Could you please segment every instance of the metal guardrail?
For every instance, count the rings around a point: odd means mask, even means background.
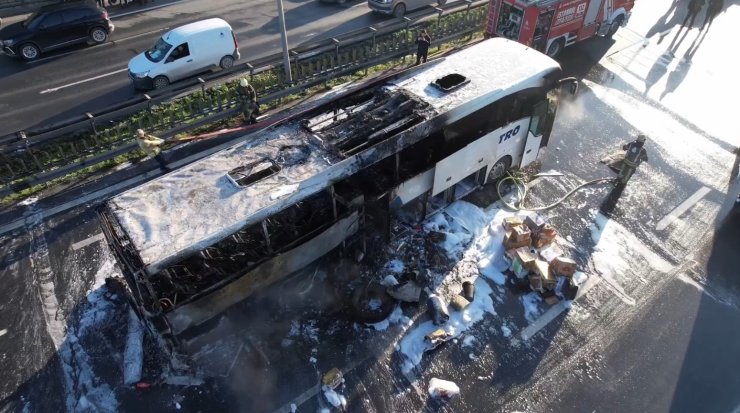
[[[58,178],[138,149],[133,137],[135,129],[142,128],[152,131],[165,138],[237,115],[239,111],[234,88],[223,84],[243,75],[250,76],[262,103],[272,102],[328,80],[411,54],[415,51],[414,36],[410,29],[423,24],[430,32],[436,45],[468,36],[481,29],[486,15],[486,0],[475,2],[469,1],[414,13],[411,18],[395,19],[377,27],[370,27],[297,47],[291,51],[293,83],[289,84],[283,80],[282,54],[276,54],[263,57],[214,74],[183,82],[165,90],[145,94],[97,112],[31,131],[0,137],[0,183],[5,184],[0,190],[0,197]]]

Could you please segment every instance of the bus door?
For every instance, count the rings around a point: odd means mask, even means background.
[[[546,47],[553,16],[555,11],[551,9],[550,11],[546,11],[539,14],[533,38],[532,44],[533,48],[544,53]]]

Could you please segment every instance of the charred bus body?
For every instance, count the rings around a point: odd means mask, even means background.
[[[286,277],[331,251],[361,240],[369,222],[385,227],[391,216],[418,222],[510,168],[524,166],[535,160],[540,148],[546,146],[556,111],[561,72],[558,64],[541,53],[506,39],[490,39],[438,61],[378,82],[370,83],[319,101],[315,106],[252,136],[248,140],[110,199],[99,212],[105,235],[122,268],[136,312],[173,347],[178,345],[178,336],[216,316],[259,289]],[[385,215],[384,219],[366,219],[370,214]],[[389,236],[388,228],[374,228]]]

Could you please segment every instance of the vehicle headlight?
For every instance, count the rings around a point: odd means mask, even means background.
[[[2,45],[7,46],[11,46],[16,42],[13,40],[2,40]]]
[[[137,78],[144,78],[148,76],[149,72],[150,71],[145,71],[147,72],[137,73],[132,73],[133,76]]]

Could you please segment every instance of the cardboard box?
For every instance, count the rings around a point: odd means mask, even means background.
[[[540,229],[545,223],[543,219],[537,215],[533,216],[535,217],[527,216],[526,216],[523,222],[533,233],[536,233],[540,231]]]
[[[525,240],[531,240],[532,234],[530,230],[525,226],[521,225],[513,227],[510,233],[511,235],[511,239],[515,242],[519,242]]]
[[[540,229],[533,241],[533,245],[537,248],[541,248],[553,242],[557,236],[557,232],[554,227],[549,224],[544,224]]]
[[[544,290],[541,276],[533,273],[528,276],[530,287],[533,291],[536,291],[542,293]]]
[[[546,261],[550,263],[556,258],[564,255],[563,249],[556,243],[552,243],[543,248],[539,251],[539,255]]]
[[[515,257],[511,262],[509,269],[516,277],[520,279],[526,276],[529,272],[529,271],[518,257]]]
[[[322,377],[322,383],[326,386],[332,389],[336,389],[338,386],[344,382],[343,375],[338,368],[333,368]]]
[[[549,290],[553,289],[557,283],[556,279],[550,271],[548,263],[542,260],[535,260],[535,268],[534,272],[541,277],[542,283],[543,288]]]
[[[557,275],[568,277],[572,277],[577,269],[577,265],[575,261],[569,258],[560,256],[562,257],[557,257],[550,262],[550,270]]]
[[[504,237],[503,244],[506,250],[516,249],[522,247],[529,247],[531,244],[531,238],[527,238],[519,241],[516,241],[511,238],[511,233],[507,233]]]
[[[506,232],[512,231],[513,227],[520,226],[524,225],[524,224],[520,217],[516,216],[512,216],[514,217],[508,217],[504,218],[503,222],[503,226]]]
[[[461,296],[462,295],[457,295],[452,298],[452,299],[450,303],[451,306],[458,311],[461,311],[465,309],[471,303],[466,298]]]

